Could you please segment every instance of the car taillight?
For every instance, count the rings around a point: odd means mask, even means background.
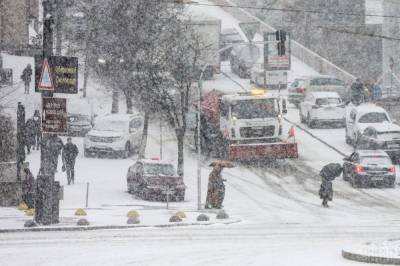
[[[390,174],[391,173],[395,173],[395,167],[393,164],[389,169]]]
[[[299,93],[303,93],[306,91],[304,90],[306,89],[300,87],[296,88],[296,91]]]
[[[361,173],[365,172],[365,170],[363,166],[361,165],[356,165],[355,168],[355,172],[357,173]]]

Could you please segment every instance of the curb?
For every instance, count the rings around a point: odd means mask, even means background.
[[[400,265],[400,258],[390,258],[371,256],[358,254],[343,250],[342,251],[342,257],[349,260],[366,263],[380,264],[393,265]]]
[[[154,225],[117,225],[95,226],[82,226],[60,227],[44,227],[13,229],[0,229],[0,234],[13,233],[36,232],[44,232],[77,231],[91,231],[96,230],[119,229],[123,229],[146,228],[163,228],[178,227],[193,226],[208,225],[221,224],[228,225],[241,222],[241,218],[228,221],[224,222],[203,222],[181,223],[162,224]]]

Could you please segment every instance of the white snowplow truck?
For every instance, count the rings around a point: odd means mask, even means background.
[[[227,159],[235,161],[246,161],[279,158],[298,158],[297,144],[293,136],[289,137],[284,136],[282,127],[283,119],[283,114],[287,113],[286,106],[286,102],[280,96],[267,93],[263,90],[259,89],[255,89],[250,92],[231,94],[226,94],[217,90],[212,90],[203,97],[201,123],[202,145],[203,151],[209,153],[214,152],[222,159]]]

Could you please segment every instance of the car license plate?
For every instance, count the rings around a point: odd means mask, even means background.
[[[383,178],[381,177],[373,177],[372,176],[371,181],[383,181]]]
[[[332,111],[336,108],[334,107],[325,107],[324,110],[328,111]]]

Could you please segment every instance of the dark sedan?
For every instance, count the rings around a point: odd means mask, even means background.
[[[395,167],[392,163],[390,158],[384,151],[360,150],[353,153],[348,157],[344,158],[343,171],[343,178],[345,181],[349,181],[352,186],[358,188],[374,185],[384,185],[391,188],[395,187],[395,182],[396,176]]]
[[[182,178],[177,175],[174,167],[172,164],[158,160],[139,160],[134,165],[129,168],[127,175],[127,184],[128,192],[136,195],[145,200],[160,201],[165,201],[169,196],[168,200],[183,201],[185,196],[185,185]]]

